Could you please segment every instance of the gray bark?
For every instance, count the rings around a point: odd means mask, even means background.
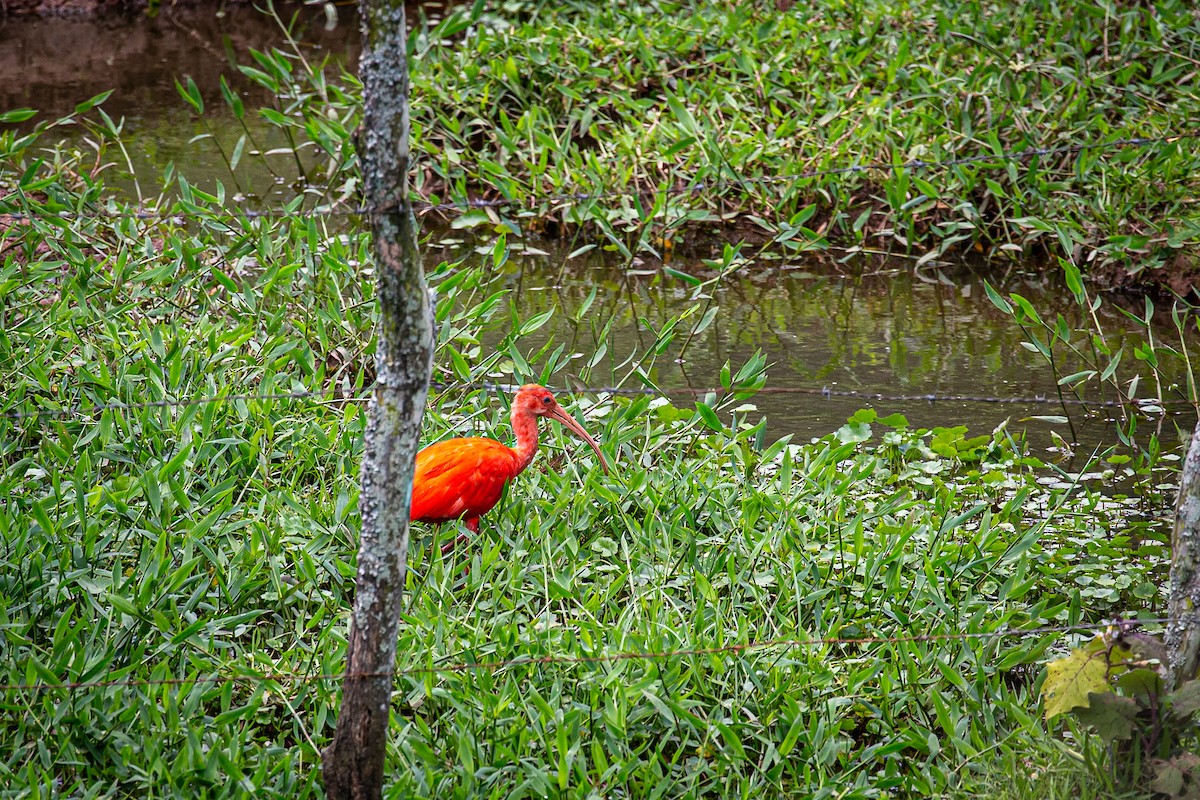
[[[359,144],[366,201],[371,210],[380,319],[376,357],[377,380],[365,430],[359,504],[362,528],[358,556],[356,592],[350,629],[342,705],[333,739],[321,756],[326,792],[332,800],[372,800],[381,797],[390,707],[409,536],[408,521],[414,464],[430,378],[433,346],[433,320],[417,242],[417,227],[408,198],[409,125],[405,14],[403,0],[360,0],[363,46],[360,70],[364,86],[364,112]]]
[[[1192,436],[1182,470],[1172,542],[1172,560],[1169,584],[1168,622],[1165,639],[1168,655],[1168,686],[1175,688],[1196,677],[1200,664],[1200,422]]]

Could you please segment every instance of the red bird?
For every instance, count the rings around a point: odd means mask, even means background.
[[[526,384],[517,391],[511,407],[511,422],[516,438],[516,448],[510,448],[495,440],[477,437],[449,439],[429,445],[417,453],[410,516],[410,521],[439,523],[462,518],[468,531],[478,533],[479,517],[492,509],[499,500],[505,484],[519,474],[531,463],[538,449],[538,416],[556,419],[589,444],[596,453],[605,472],[608,466],[597,444],[576,421],[559,405],[550,391],[538,384]],[[452,542],[443,547],[443,553],[454,547]]]

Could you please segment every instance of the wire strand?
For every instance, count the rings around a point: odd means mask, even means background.
[[[549,386],[555,393],[573,395],[581,394],[655,397],[725,395],[802,395],[826,398],[850,398],[874,402],[972,403],[1011,405],[1064,405],[1106,408],[1133,406],[1148,414],[1158,413],[1167,406],[1193,406],[1188,400],[1092,400],[1044,395],[1005,397],[974,395],[940,395],[935,393],[895,394],[842,389],[780,386],[683,387]],[[221,403],[265,401],[310,400],[319,398],[323,403],[354,403],[367,401],[375,388],[373,384],[362,389],[363,394],[339,396],[332,390],[298,390],[289,392],[245,393],[180,398],[128,403],[118,402],[88,406],[1,412],[0,417],[15,420],[35,418],[51,419],[74,416],[87,417],[110,411],[124,411],[157,408],[172,408]],[[438,393],[461,391],[495,391],[515,393],[521,385],[486,381],[448,382],[432,381],[429,388]]]
[[[901,635],[897,636],[778,638],[711,647],[661,651],[633,651],[584,656],[549,655],[545,656],[526,656],[494,661],[459,662],[447,664],[405,668],[388,672],[360,673],[270,673],[259,675],[217,675],[176,678],[70,682],[39,684],[0,684],[0,691],[18,691],[33,692],[98,688],[240,683],[294,682],[310,683],[319,681],[388,678],[413,675],[448,674],[476,671],[495,671],[515,666],[534,665],[578,665],[611,663],[630,660],[649,661],[676,658],[742,653],[777,647],[792,649],[815,646],[870,645],[1041,636],[1058,633],[1087,632],[1116,629],[1119,636],[1137,626],[1168,624],[1170,618],[1149,618],[1018,629]]]

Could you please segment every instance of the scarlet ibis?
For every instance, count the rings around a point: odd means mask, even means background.
[[[538,449],[538,416],[556,419],[591,446],[607,474],[608,466],[597,444],[576,420],[561,407],[548,389],[536,384],[528,384],[519,388],[512,403],[510,417],[517,444],[513,449],[493,439],[477,437],[449,439],[429,445],[417,453],[410,516],[411,521],[439,523],[461,518],[469,531],[477,534],[480,517],[496,505],[507,482],[519,474],[531,463]],[[443,547],[443,554],[454,546],[452,542]]]

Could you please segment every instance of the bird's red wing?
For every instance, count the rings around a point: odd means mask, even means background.
[[[410,520],[435,523],[465,517],[477,517],[487,512],[499,501],[505,483],[516,473],[517,457],[511,449],[496,441],[484,438],[458,438],[435,443],[419,452],[416,460]]]

